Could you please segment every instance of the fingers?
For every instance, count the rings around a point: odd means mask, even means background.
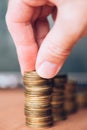
[[[48,26],[46,22],[44,28],[42,22],[40,23],[43,29],[43,30],[40,30],[40,27],[37,32],[40,37],[45,36],[46,37],[43,42],[42,45],[40,39],[38,36],[37,39],[38,41],[41,46],[37,57],[37,53],[38,49],[35,39],[33,29],[31,23],[35,12],[34,8],[31,6],[40,6],[46,4],[47,0],[38,0],[38,2],[33,0],[10,0],[6,18],[8,28],[14,40],[16,46],[20,64],[22,72],[26,71],[30,71],[35,69],[35,61],[36,63],[36,67],[38,74],[42,77],[46,78],[50,78],[54,76],[59,71],[67,57],[69,55],[72,48],[76,41],[82,36],[84,31],[87,26],[87,14],[86,12],[87,8],[86,4],[87,4],[86,0],[85,2],[79,1],[81,2],[75,1],[70,1],[72,0],[63,3],[63,1],[57,4],[54,0],[48,0],[58,7],[59,9],[59,15],[57,12],[57,16],[54,27],[52,29],[48,34],[47,36],[46,35],[48,31]],[[45,30],[44,31],[41,35],[39,32]],[[36,61],[36,56],[37,58],[37,62]],[[57,6],[61,5],[60,6],[60,7]],[[38,17],[37,14],[36,17]]]
[[[37,0],[39,1],[35,0],[22,0],[29,5],[34,7],[41,6],[46,4],[48,0]]]
[[[36,35],[36,40],[38,44],[39,48],[41,44],[49,31],[49,24],[46,18],[44,19],[40,19],[36,22],[35,29],[35,35],[36,33],[35,37]]]
[[[72,26],[73,24],[72,20],[68,19],[68,20],[66,19],[65,21],[65,18],[61,17],[63,15],[57,14],[57,16],[54,26],[48,34],[44,40],[39,50],[36,63],[36,69],[39,75],[44,78],[51,78],[57,74],[60,70],[64,63],[66,59],[70,53],[72,49],[72,48],[76,42],[81,36],[81,32],[82,26],[80,29],[80,26],[77,27],[78,22],[76,21],[77,22],[76,25]]]
[[[72,41],[69,40],[71,39],[66,38],[66,37],[70,37],[66,35],[65,37],[63,33],[62,31],[60,35],[60,31],[61,31],[63,30],[59,30],[59,32],[54,31],[56,28],[50,32],[47,36],[45,40],[43,42],[38,53],[36,65],[36,69],[39,75],[44,78],[51,78],[57,74],[60,70],[66,59],[69,54],[70,54],[71,48],[69,45],[70,43],[68,42],[71,42],[72,45]]]
[[[16,47],[18,55],[20,65],[22,73],[24,73],[24,71],[30,71],[35,69],[35,64],[37,53],[37,47],[34,36],[33,29],[31,24],[31,20],[34,12],[33,8],[30,7],[23,3],[19,0],[13,0],[9,2],[9,5],[6,17],[6,21],[7,21],[8,28],[14,40]]]
[[[35,0],[23,0],[23,2],[24,2],[30,6],[35,7],[46,5],[53,7],[54,5],[58,5],[55,3],[59,3],[54,0],[37,0],[39,1]]]
[[[41,10],[40,16],[39,17],[35,24],[34,28],[35,32],[36,41],[37,41],[39,48],[41,44],[48,33],[50,29],[48,19],[47,21],[47,16],[52,13],[53,9],[53,7],[47,6],[43,6],[43,8]],[[45,10],[45,11],[44,12],[44,10]]]
[[[52,14],[52,17],[55,22],[57,14],[58,11],[56,7],[55,6]]]

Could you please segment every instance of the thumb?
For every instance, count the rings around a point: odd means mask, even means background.
[[[55,22],[55,23],[53,27],[49,33],[44,40],[39,50],[36,63],[36,68],[37,72],[41,77],[46,78],[51,78],[55,76],[59,71],[63,65],[66,59],[70,53],[72,49],[72,48],[76,42],[79,38],[80,34],[76,33],[76,29],[74,32],[74,29],[70,26],[69,25],[69,23],[66,22],[66,23],[58,17]],[[72,24],[70,23],[71,26],[73,23]],[[69,28],[70,27],[70,30]]]

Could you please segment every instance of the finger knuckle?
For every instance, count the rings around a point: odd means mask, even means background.
[[[66,57],[70,54],[71,49],[67,49],[62,47],[57,46],[59,45],[55,46],[53,44],[49,46],[48,47],[48,51],[51,56],[57,59],[58,58],[64,59]]]

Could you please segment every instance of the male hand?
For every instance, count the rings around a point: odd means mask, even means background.
[[[14,40],[16,47],[17,51],[22,74],[26,71],[29,71],[36,70],[41,77],[46,78],[51,78],[57,74],[63,65],[66,59],[70,53],[73,47],[78,40],[87,34],[87,0],[9,0],[8,10],[6,16],[6,20],[8,27],[9,30]],[[54,20],[54,25],[50,31],[49,29],[49,24],[47,20],[47,16],[51,13]]]

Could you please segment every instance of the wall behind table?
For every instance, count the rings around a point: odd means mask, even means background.
[[[18,61],[16,53],[15,47],[13,43],[13,41],[8,32],[5,21],[5,15],[7,7],[7,0],[1,0],[0,3],[0,71],[18,71],[20,70],[19,67]],[[61,71],[66,72],[87,72],[87,37],[83,39],[78,42],[78,43],[74,48],[71,54],[64,65],[64,66]]]
[[[19,69],[19,68],[16,52],[15,47],[11,38],[8,32],[7,27],[5,21],[5,16],[7,8],[7,4],[8,0],[0,0],[0,71],[18,71]]]

